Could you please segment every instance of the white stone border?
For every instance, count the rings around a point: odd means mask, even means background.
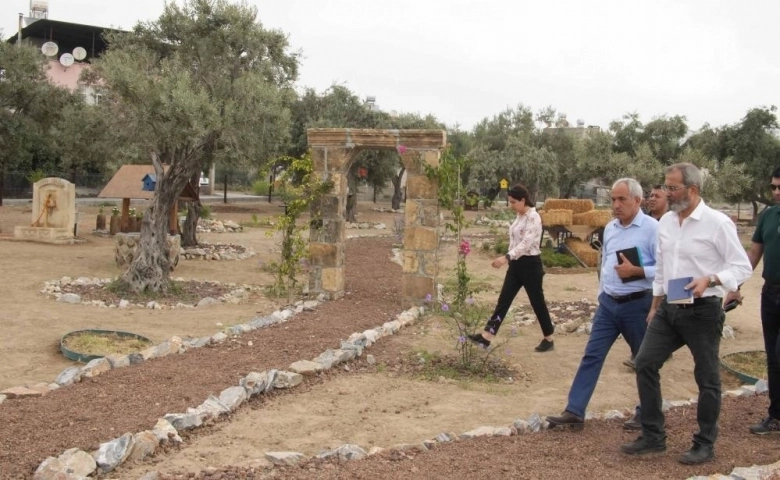
[[[102,308],[110,308],[127,309],[136,308],[162,310],[181,308],[200,308],[219,303],[231,303],[236,304],[241,303],[252,291],[261,291],[263,287],[245,284],[227,283],[222,283],[218,281],[186,279],[179,277],[172,279],[177,282],[199,282],[226,286],[233,289],[229,292],[216,298],[210,297],[204,297],[195,305],[180,302],[172,306],[161,304],[155,301],[150,301],[146,303],[133,303],[125,299],[121,299],[115,303],[108,304],[103,300],[82,301],[81,296],[75,293],[62,293],[62,288],[69,285],[83,286],[88,285],[96,285],[102,288],[116,279],[109,278],[99,278],[79,277],[75,279],[67,276],[61,278],[44,282],[44,287],[40,290],[41,294],[52,297],[58,302],[62,303],[86,305]]]

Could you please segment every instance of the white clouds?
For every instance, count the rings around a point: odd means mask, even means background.
[[[292,46],[304,52],[300,83],[321,90],[336,82],[344,83],[359,95],[375,95],[382,109],[432,113],[451,124],[458,122],[467,127],[504,109],[522,103],[538,109],[549,104],[568,114],[570,121],[580,118],[605,127],[610,120],[630,111],[638,111],[645,120],[660,114],[687,115],[691,127],[698,128],[705,120],[714,125],[738,121],[749,107],[777,103],[776,89],[780,79],[775,23],[780,14],[780,2],[761,0],[737,3],[726,0],[585,1],[399,0],[390,3],[352,0],[254,0],[262,25],[288,32]],[[50,0],[50,18],[72,22],[129,28],[137,21],[155,19],[162,10],[163,0]],[[8,36],[15,31],[16,13],[28,9],[28,0],[3,0],[0,4],[0,18]]]

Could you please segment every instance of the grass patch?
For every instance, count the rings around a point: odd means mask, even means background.
[[[97,333],[86,332],[67,336],[63,341],[64,346],[71,351],[84,355],[97,356],[105,356],[115,354],[125,355],[143,350],[153,345],[152,342],[134,337],[130,337],[113,333]]]
[[[748,352],[738,352],[724,356],[722,360],[725,365],[736,371],[758,379],[767,379],[767,374],[766,361],[767,359],[765,351],[752,351]]]

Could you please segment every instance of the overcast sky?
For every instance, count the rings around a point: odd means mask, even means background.
[[[395,0],[391,2],[360,0],[250,0],[258,9],[262,25],[287,32],[292,48],[303,53],[299,84],[322,91],[335,82],[346,86],[361,97],[374,95],[380,108],[387,111],[431,113],[448,124],[470,128],[481,119],[522,103],[536,111],[549,105],[566,114],[572,125],[579,119],[606,128],[610,121],[636,110],[645,122],[658,115],[685,115],[692,130],[707,122],[714,126],[738,122],[751,107],[776,104],[780,87],[780,1],[774,0],[650,0],[533,1],[521,0]],[[137,22],[157,19],[162,10],[163,0],[49,0],[49,19],[94,25],[129,28]],[[29,0],[0,0],[0,23],[6,38],[16,33],[18,13],[29,14]]]

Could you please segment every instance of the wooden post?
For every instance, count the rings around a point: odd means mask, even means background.
[[[178,200],[175,200],[171,209],[169,217],[169,233],[172,235],[176,235],[178,230]]]
[[[121,217],[120,230],[122,232],[129,232],[129,218],[130,198],[124,198],[122,205]]]

